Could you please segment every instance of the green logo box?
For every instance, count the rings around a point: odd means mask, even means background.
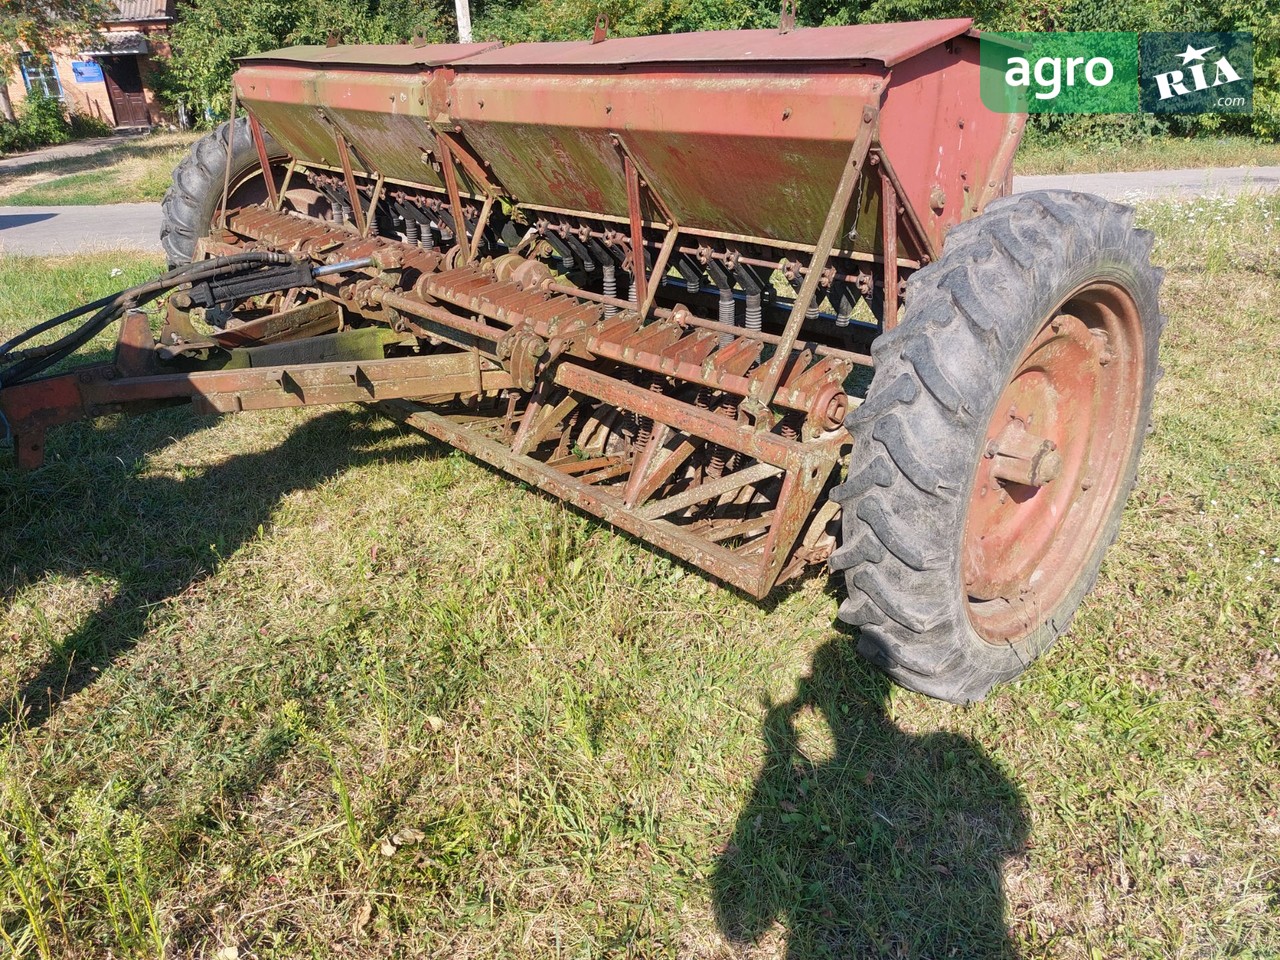
[[[1056,32],[1052,33],[1006,32],[980,35],[980,93],[983,103],[994,112],[1060,113],[1065,114],[1135,113],[1140,110],[1139,87],[1139,35],[1131,32]]]

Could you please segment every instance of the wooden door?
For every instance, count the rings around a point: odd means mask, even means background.
[[[136,55],[101,58],[106,86],[114,114],[117,127],[150,127],[150,120]]]

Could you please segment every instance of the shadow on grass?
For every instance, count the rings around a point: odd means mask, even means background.
[[[215,466],[193,468],[191,477],[140,477],[146,455],[209,426],[213,420],[196,418],[185,411],[71,427],[54,434],[50,454],[62,456],[32,474],[18,474],[10,465],[0,470],[0,512],[7,533],[0,547],[0,597],[11,598],[23,587],[46,576],[96,574],[119,588],[65,637],[0,712],[0,723],[19,721],[28,728],[44,724],[59,703],[86,688],[113,661],[134,646],[145,631],[150,609],[187,589],[258,532],[283,497],[295,491],[312,489],[353,466],[392,459],[436,457],[442,448],[429,440],[388,450],[378,448],[387,435],[373,429],[388,422],[372,410],[340,408],[301,423],[275,448],[234,456]]]
[[[782,923],[791,960],[824,957],[1016,957],[1006,926],[1002,876],[1003,863],[1024,850],[1028,827],[1022,794],[977,745],[956,734],[940,733],[917,736],[900,729],[886,712],[890,682],[858,657],[846,636],[822,646],[791,700],[770,707],[762,730],[768,754],[713,877],[712,890],[718,925],[727,939],[738,944],[757,942],[777,920]]]

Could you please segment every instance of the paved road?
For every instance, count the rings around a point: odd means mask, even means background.
[[[94,206],[58,206],[40,207],[0,206],[0,254],[29,254],[38,255],[87,252],[96,250],[121,249],[160,252],[159,236],[161,220],[160,203],[143,203]]]
[[[106,249],[126,249],[159,252],[160,204],[125,204],[104,206],[0,207],[0,254],[54,254]],[[1015,177],[1015,191],[1053,188],[1078,190],[1116,199],[1233,194],[1245,191],[1280,191],[1280,166],[1050,176]]]
[[[1025,176],[1015,178],[1015,190],[1019,192],[1042,189],[1067,189],[1090,193],[1113,199],[1135,199],[1139,197],[1187,197],[1197,195],[1207,196],[1280,190],[1280,166],[1242,167],[1067,175]]]

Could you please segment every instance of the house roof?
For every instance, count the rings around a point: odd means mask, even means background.
[[[171,19],[170,6],[171,0],[112,0],[113,12],[106,17],[108,22],[115,21],[133,21],[166,20]]]
[[[132,30],[101,32],[88,41],[88,47],[79,53],[83,56],[147,55],[152,51],[147,37],[143,32]]]

